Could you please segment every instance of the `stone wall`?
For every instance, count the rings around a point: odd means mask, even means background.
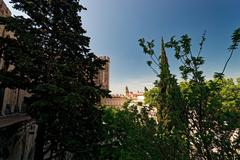
[[[110,106],[118,108],[121,108],[124,104],[124,103],[128,101],[128,99],[126,97],[122,96],[114,96],[114,95],[110,98],[102,98],[101,101],[101,105]]]
[[[36,135],[37,127],[36,123],[32,120],[28,120],[23,122],[12,125],[6,127],[0,128],[0,160],[33,160],[34,154],[34,147]]]

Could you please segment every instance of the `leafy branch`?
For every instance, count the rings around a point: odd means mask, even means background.
[[[224,65],[223,69],[221,73],[216,72],[214,76],[215,78],[219,78],[221,79],[224,75],[224,73],[230,60],[232,57],[235,50],[237,50],[240,42],[240,28],[239,28],[235,30],[232,35],[232,43],[230,47],[228,48],[230,53],[230,54]]]
[[[143,48],[144,53],[150,57],[152,59],[149,61],[147,61],[147,64],[152,70],[156,75],[159,75],[160,74],[155,67],[160,68],[159,60],[160,58],[161,57],[157,56],[153,48],[155,47],[154,42],[154,40],[147,42],[146,42],[144,38],[137,40],[139,41],[139,45]],[[152,66],[153,63],[156,66]]]
[[[205,31],[202,36],[202,38],[200,42],[200,47],[196,57],[193,55],[191,49],[191,38],[187,35],[185,35],[181,36],[180,40],[176,40],[175,36],[171,37],[170,41],[166,43],[165,47],[166,46],[168,48],[173,48],[175,51],[175,57],[179,60],[180,60],[182,64],[179,68],[182,74],[182,78],[185,80],[187,80],[190,75],[192,77],[194,81],[203,81],[202,71],[200,71],[198,70],[201,64],[202,65],[204,62],[203,57],[200,56],[201,53],[203,48],[203,45],[206,39],[205,37],[206,35],[206,31]]]

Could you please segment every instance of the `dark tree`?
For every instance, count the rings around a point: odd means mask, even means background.
[[[106,91],[102,90],[94,83],[94,77],[105,63],[89,51],[89,38],[84,35],[86,31],[82,27],[80,12],[85,9],[79,2],[79,0],[27,0],[12,0],[15,9],[19,10],[25,13],[28,17],[19,16],[4,18],[0,17],[0,24],[5,25],[7,30],[14,33],[14,37],[0,37],[1,49],[1,58],[3,58],[5,67],[0,70],[0,75],[1,87],[18,88],[26,90],[32,95],[26,101],[28,108],[28,113],[36,120],[38,127],[36,142],[35,159],[37,160],[58,158],[61,159],[66,157],[69,153],[77,159],[95,159],[98,155],[98,147],[100,135],[98,131],[101,124],[101,114],[97,107],[101,95],[105,95]],[[11,70],[7,69],[12,65],[14,66]]]
[[[186,148],[186,145],[182,142],[185,136],[180,136],[187,126],[187,120],[185,112],[185,108],[182,96],[181,95],[180,88],[177,83],[175,76],[170,73],[167,55],[165,49],[165,43],[162,37],[161,44],[161,51],[159,56],[155,54],[153,49],[154,45],[154,41],[149,42],[145,42],[145,39],[140,39],[139,42],[140,46],[144,48],[143,49],[144,53],[150,56],[151,61],[147,61],[147,63],[157,75],[159,79],[155,83],[155,87],[156,85],[155,91],[149,91],[150,96],[155,95],[152,97],[154,104],[158,109],[158,132],[157,134],[160,146],[161,146],[167,150],[164,154],[166,159],[171,159],[175,157],[179,157],[179,159],[184,159],[188,156],[188,152]],[[154,64],[159,69],[155,69],[152,65]],[[153,92],[160,92],[157,95]],[[165,144],[161,143],[165,140]],[[150,93],[152,92],[155,94]]]

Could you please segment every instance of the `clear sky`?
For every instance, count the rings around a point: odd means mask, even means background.
[[[81,2],[88,10],[81,13],[84,28],[87,30],[87,34],[91,39],[90,48],[98,55],[104,55],[109,56],[111,60],[110,69],[110,89],[115,93],[123,93],[126,85],[133,91],[143,91],[144,86],[150,87],[157,77],[154,74],[146,64],[148,58],[142,51],[138,44],[138,39],[143,37],[148,40],[154,39],[156,43],[156,52],[159,52],[159,42],[162,35],[166,42],[170,37],[175,35],[178,37],[184,34],[188,34],[192,37],[193,43],[193,53],[197,51],[201,35],[206,29],[207,33],[207,39],[202,54],[205,58],[206,62],[202,68],[205,72],[206,78],[211,78],[214,72],[221,71],[229,53],[227,50],[231,42],[231,33],[238,27],[240,27],[240,0],[81,0]],[[226,72],[227,77],[240,77],[240,48],[231,60]],[[180,78],[178,68],[179,64],[175,59],[171,50],[167,50],[171,72]],[[8,0],[4,0],[7,4],[9,6]],[[13,14],[20,14],[13,11]]]

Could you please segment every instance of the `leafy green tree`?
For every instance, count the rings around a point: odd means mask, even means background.
[[[158,87],[155,87],[151,89],[150,90],[145,92],[144,95],[144,103],[146,104],[150,104],[148,105],[154,106],[159,108],[158,105],[159,99],[159,95],[160,91]]]
[[[223,77],[220,79],[216,79],[204,82],[207,89],[205,94],[208,94],[208,104],[202,109],[204,121],[202,123],[202,128],[201,132],[205,132],[201,138],[199,128],[201,127],[192,127],[198,123],[199,123],[196,117],[197,115],[195,110],[194,114],[189,114],[190,118],[189,119],[190,129],[192,134],[190,135],[191,141],[195,146],[200,147],[202,141],[195,141],[196,136],[199,139],[204,137],[208,142],[207,147],[209,147],[209,157],[213,159],[233,159],[238,157],[239,151],[239,138],[238,134],[239,134],[240,118],[240,114],[239,105],[236,103],[240,100],[235,93],[239,92],[239,88],[237,88],[238,84],[233,82],[233,79],[226,79]],[[193,92],[192,88],[189,82],[182,82],[181,87],[184,97],[188,95]],[[203,151],[199,151],[199,148],[192,151],[192,157],[197,158],[204,157]]]
[[[163,39],[161,41],[161,51],[159,57],[155,54],[153,49],[154,45],[154,41],[149,42],[145,42],[145,39],[140,39],[139,42],[140,45],[143,49],[144,53],[151,57],[151,61],[147,61],[147,63],[157,75],[160,78],[155,83],[156,88],[146,93],[146,100],[150,100],[151,105],[155,105],[153,106],[158,108],[158,129],[157,136],[160,142],[163,143],[169,152],[163,156],[168,159],[172,159],[175,157],[179,157],[180,159],[184,159],[188,156],[188,152],[186,143],[181,143],[184,142],[186,137],[180,136],[187,126],[186,114],[184,108],[183,100],[180,91],[180,89],[175,78],[175,76],[170,73],[168,61],[165,49],[165,45]],[[158,71],[151,66],[154,64],[158,67],[160,71]]]
[[[101,155],[100,159],[107,160],[105,159],[118,160],[144,160],[148,159],[151,160],[155,160],[164,159],[164,155],[160,153],[165,153],[165,146],[159,143],[157,135],[156,137],[157,129],[157,125],[155,120],[149,117],[149,111],[152,109],[144,106],[139,113],[139,111],[136,106],[130,106],[126,104],[123,110],[119,110],[111,108],[103,108],[103,119],[104,125],[103,127],[105,140],[103,144]]]
[[[165,52],[162,48],[159,65],[154,57],[158,58],[155,54],[153,49],[155,41],[147,42],[143,39],[139,39],[140,45],[146,54],[150,56],[152,60],[147,62],[147,63],[158,76],[160,80],[156,81],[154,85],[159,86],[159,111],[160,115],[159,122],[163,121],[165,124],[158,123],[158,135],[162,143],[167,143],[167,148],[170,150],[172,145],[178,146],[185,146],[185,153],[189,151],[188,155],[184,154],[184,158],[180,154],[176,154],[176,150],[169,152],[164,157],[168,159],[173,159],[177,156],[179,159],[209,159],[232,159],[239,158],[239,137],[235,133],[239,133],[239,119],[240,115],[239,108],[239,103],[237,86],[230,80],[226,80],[223,78],[224,72],[234,52],[238,47],[240,40],[240,28],[234,31],[232,38],[232,44],[229,48],[230,54],[221,73],[216,73],[215,76],[218,79],[206,82],[203,73],[200,69],[200,67],[204,62],[203,58],[201,54],[205,40],[205,33],[203,34],[199,49],[196,55],[193,54],[191,48],[191,39],[188,35],[184,35],[178,40],[174,37],[171,38],[169,42],[162,46],[169,48],[173,48],[175,51],[175,57],[183,63],[179,68],[181,72],[182,78],[186,81],[179,85],[170,73]],[[161,69],[159,73],[152,65],[154,64]],[[182,154],[181,150],[177,150]],[[171,156],[172,152],[175,156]],[[181,92],[179,89],[181,86]]]
[[[238,123],[239,112],[228,111],[224,111],[224,108],[226,108],[223,97],[220,93],[223,86],[218,83],[220,81],[222,81],[222,77],[226,66],[230,59],[227,60],[222,73],[218,74],[219,79],[215,82],[210,80],[208,84],[204,80],[203,72],[199,68],[204,62],[203,58],[200,56],[205,38],[205,34],[204,34],[200,43],[200,48],[195,57],[191,50],[191,38],[187,35],[183,35],[180,40],[176,40],[174,36],[167,45],[169,47],[175,49],[175,54],[176,58],[182,61],[182,66],[180,66],[180,70],[182,74],[183,79],[188,80],[188,86],[184,88],[183,95],[185,102],[187,110],[189,125],[188,129],[190,133],[188,137],[192,147],[190,148],[191,154],[191,158],[196,159],[202,158],[205,159],[232,159],[236,158],[238,154],[236,148],[230,138],[236,130]],[[237,49],[237,44],[233,37],[233,43],[230,48],[230,58],[231,58],[233,51]],[[233,35],[234,38],[236,32],[240,32],[236,30]],[[236,124],[232,125],[234,120]],[[238,106],[234,106],[235,108]]]
[[[19,10],[25,13],[27,17],[20,16],[10,17],[0,17],[0,24],[5,25],[7,30],[14,33],[14,37],[0,37],[1,51],[1,57],[4,61],[5,69],[0,69],[0,75],[1,87],[17,88],[26,90],[32,95],[24,101],[28,104],[28,112],[37,122],[38,128],[36,140],[35,159],[37,160],[58,158],[63,160],[69,153],[73,153],[75,159],[96,159],[98,156],[98,145],[100,140],[99,129],[101,125],[101,115],[97,105],[100,99],[100,95],[107,93],[94,83],[95,76],[105,63],[88,50],[89,44],[89,38],[84,35],[86,31],[82,27],[81,17],[78,14],[85,8],[79,4],[79,0],[67,0],[63,1],[55,0],[12,0],[15,9]],[[7,69],[11,66],[14,66],[11,70]]]

